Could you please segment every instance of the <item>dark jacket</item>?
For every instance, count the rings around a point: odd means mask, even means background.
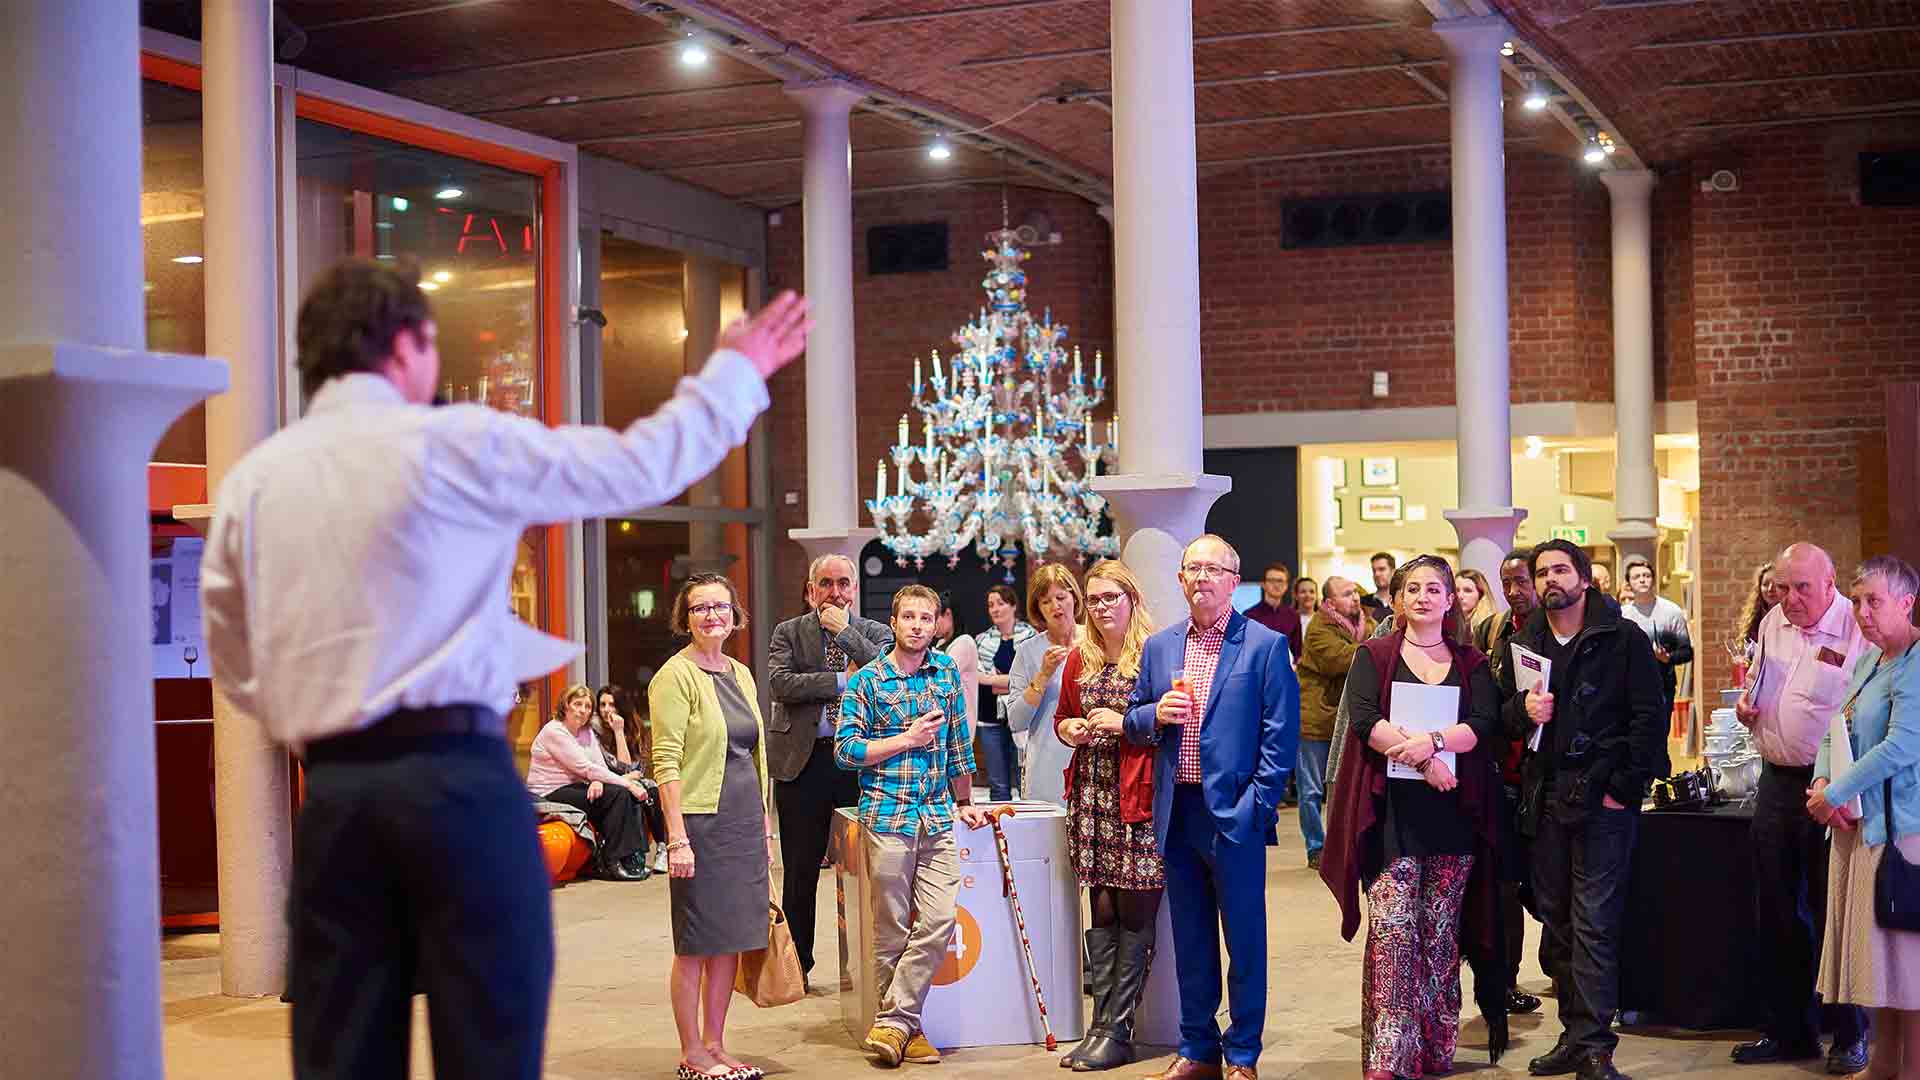
[[[1485,621],[1474,630],[1475,646],[1486,654],[1493,679],[1500,690],[1503,707],[1510,699],[1511,682],[1506,680],[1507,669],[1512,663],[1510,644],[1517,631],[1510,612],[1502,612],[1494,618]],[[1521,782],[1520,767],[1525,748],[1524,739],[1510,738],[1502,760],[1502,778],[1505,783],[1517,785]]]
[[[1460,946],[1475,973],[1476,1001],[1488,1023],[1490,1055],[1495,1062],[1507,1046],[1505,937],[1498,886],[1501,793],[1498,763],[1501,753],[1500,740],[1486,740],[1456,758],[1459,810],[1473,828],[1475,856],[1462,906]],[[1370,834],[1383,820],[1388,781],[1385,755],[1362,744],[1350,727],[1344,737],[1352,742],[1342,755],[1340,771],[1327,810],[1326,840],[1318,872],[1342,908],[1342,937],[1350,941],[1360,926],[1362,867]],[[1380,677],[1381,714],[1390,718],[1393,676],[1404,639],[1404,630],[1371,640],[1362,644]],[[1453,642],[1449,645],[1461,682],[1461,722],[1466,722],[1472,698],[1469,688],[1486,656],[1470,646]]]
[[[774,781],[794,780],[804,768],[814,748],[822,706],[841,698],[840,672],[826,669],[823,629],[816,611],[777,624],[770,637],[768,682],[772,708],[766,723],[768,772]],[[857,669],[893,648],[893,634],[885,624],[855,615],[836,640]]]
[[[1550,686],[1555,698],[1554,715],[1546,726],[1539,753],[1527,753],[1522,773],[1530,801],[1561,791],[1554,810],[1558,819],[1571,822],[1598,808],[1604,794],[1636,813],[1651,782],[1670,774],[1666,740],[1668,711],[1663,694],[1663,681],[1646,634],[1621,614],[1617,603],[1596,590],[1587,590],[1583,628],[1569,644],[1564,661],[1554,663]],[[1509,736],[1525,741],[1533,727],[1526,713],[1525,696],[1518,693],[1510,663],[1500,667],[1500,688]],[[1512,640],[1545,655],[1553,641],[1545,607],[1536,610]]]

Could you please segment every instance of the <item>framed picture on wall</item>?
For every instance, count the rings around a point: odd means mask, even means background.
[[[1362,486],[1371,487],[1389,487],[1397,484],[1397,459],[1390,457],[1382,458],[1362,458]],[[1364,521],[1365,514],[1363,509],[1362,517]]]
[[[1403,512],[1402,497],[1396,495],[1386,496],[1369,495],[1360,497],[1359,520],[1366,522],[1385,522],[1396,523],[1401,521]]]

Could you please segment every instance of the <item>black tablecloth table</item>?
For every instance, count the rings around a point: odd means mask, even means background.
[[[1706,812],[1644,812],[1634,855],[1622,960],[1621,1006],[1636,1022],[1694,1029],[1757,1028],[1765,1012],[1755,973],[1754,869],[1750,839],[1751,807],[1720,806]]]

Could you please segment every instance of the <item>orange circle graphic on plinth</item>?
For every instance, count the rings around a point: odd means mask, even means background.
[[[934,975],[933,984],[937,986],[951,985],[965,978],[979,961],[982,939],[979,924],[964,906],[956,906],[955,921],[946,956]]]

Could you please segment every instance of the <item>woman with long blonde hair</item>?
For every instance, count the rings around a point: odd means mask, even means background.
[[[1132,744],[1122,738],[1123,717],[1139,673],[1143,647],[1154,629],[1134,574],[1121,562],[1109,560],[1094,565],[1085,578],[1083,631],[1062,662],[1060,700],[1053,725],[1060,741],[1074,749],[1065,773],[1070,860],[1080,884],[1089,890],[1093,923],[1086,936],[1095,1012],[1086,1038],[1061,1063],[1079,1072],[1110,1069],[1133,1061],[1132,1024],[1152,952],[1158,906],[1165,883],[1164,868],[1155,841],[1152,810],[1154,748]]]
[[[1492,599],[1492,590],[1488,580],[1478,569],[1462,568],[1455,575],[1456,600],[1460,611],[1460,632],[1465,635],[1465,641],[1470,643],[1481,626],[1494,617],[1498,612]]]

